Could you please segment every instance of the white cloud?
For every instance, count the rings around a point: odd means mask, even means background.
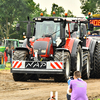
[[[50,14],[52,5],[54,3],[58,4],[58,5],[63,7],[67,13],[68,10],[71,10],[75,16],[79,17],[83,17],[85,15],[81,14],[81,10],[80,7],[81,5],[80,0],[32,0],[35,2],[37,3],[35,4],[39,3],[40,4],[40,8],[44,10],[46,8],[47,9],[47,13]]]

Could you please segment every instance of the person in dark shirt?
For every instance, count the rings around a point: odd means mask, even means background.
[[[12,55],[14,48],[15,47],[11,47],[11,50],[9,51],[10,61],[12,67]]]
[[[4,58],[5,64],[6,66],[6,62],[8,61],[8,48],[7,46],[4,52]]]

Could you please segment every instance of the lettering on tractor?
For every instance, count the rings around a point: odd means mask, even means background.
[[[47,64],[45,63],[47,62],[26,62],[25,65],[26,68],[33,68],[42,69],[40,68],[45,69],[46,69]]]

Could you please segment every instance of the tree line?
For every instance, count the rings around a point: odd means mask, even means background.
[[[53,2],[52,7],[51,14],[49,14],[47,13],[47,9],[43,10],[41,9],[39,4],[37,4],[32,0],[0,0],[0,39],[5,37],[6,39],[7,37],[12,38],[23,39],[23,34],[21,33],[26,32],[26,24],[24,23],[20,23],[21,25],[20,30],[18,33],[16,30],[16,25],[18,21],[25,21],[27,20],[27,16],[29,16],[31,20],[35,17],[39,17],[41,12],[45,15],[43,16],[52,16],[52,12],[55,11],[56,13],[55,17],[56,16],[63,17],[65,13],[65,9],[61,6],[58,5],[54,3]],[[86,16],[89,11],[93,13],[93,14],[99,12],[100,10],[100,0],[80,0],[80,1],[82,5],[81,4],[82,13]],[[72,13],[69,9],[67,12],[68,13],[68,17],[75,17],[75,15],[73,15],[73,11]]]

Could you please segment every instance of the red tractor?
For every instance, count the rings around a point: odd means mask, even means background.
[[[15,81],[26,81],[30,79],[31,80],[38,80],[39,77],[43,77],[43,78],[48,76],[50,77],[54,77],[54,79],[56,82],[67,81],[68,77],[75,71],[77,70],[82,72],[82,77],[85,78],[89,78],[90,73],[89,52],[88,48],[85,47],[87,46],[82,46],[86,43],[86,39],[83,38],[85,37],[81,37],[82,38],[84,39],[84,43],[83,42],[81,39],[79,39],[73,37],[74,33],[80,31],[78,27],[78,23],[68,20],[65,19],[67,18],[55,17],[45,17],[41,16],[43,17],[38,17],[33,19],[33,22],[28,20],[29,21],[24,21],[28,23],[27,28],[27,36],[26,34],[27,39],[25,41],[24,40],[23,47],[17,47],[13,55],[13,65],[11,69],[12,74]],[[34,28],[34,32],[33,35],[36,38],[32,39],[31,29]],[[34,27],[33,26],[32,28],[30,23],[34,23]],[[17,24],[17,29],[19,29],[19,24]],[[85,31],[82,33],[86,33],[86,30],[82,30]],[[79,34],[79,38],[80,38],[80,36]]]
[[[93,31],[89,32],[88,41],[87,47],[89,47],[91,58],[91,78],[100,78],[100,31],[96,30],[95,31],[91,30]],[[96,27],[100,27],[99,20],[100,22],[100,18],[90,18],[90,14],[91,14],[89,11],[88,16],[89,14],[88,22],[89,20],[88,26],[94,25],[92,26]]]

